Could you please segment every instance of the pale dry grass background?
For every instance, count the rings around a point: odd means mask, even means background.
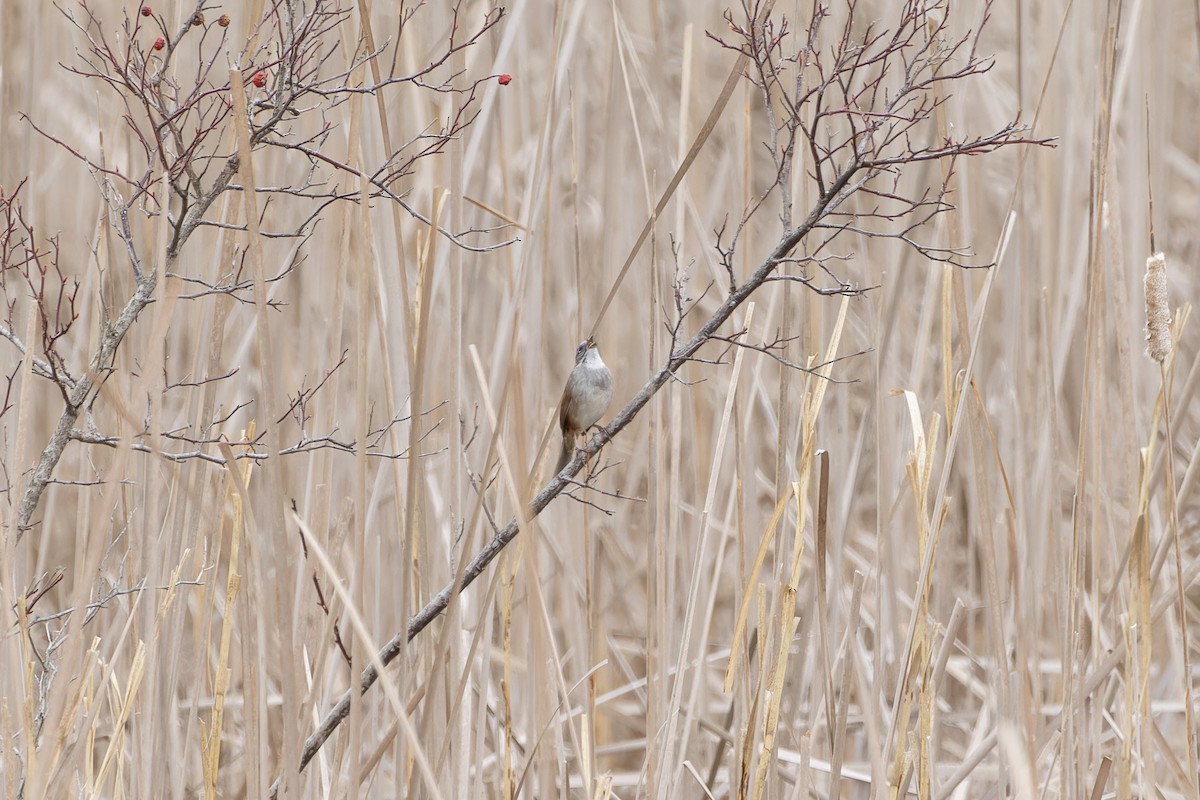
[[[1106,38],[1106,3],[1001,0],[985,40],[998,59],[989,75],[957,89],[945,124],[983,132],[1017,113],[1031,121],[1046,81],[1037,129],[1058,147],[1031,151],[1022,174],[1018,148],[959,165],[954,213],[932,235],[1002,259],[993,273],[949,271],[885,242],[861,240],[844,277],[879,289],[848,303],[838,353],[868,352],[838,364],[819,410],[806,419],[801,397],[819,385],[754,352],[727,366],[691,365],[609,449],[601,487],[643,500],[592,498],[612,515],[560,498],[389,672],[291,788],[291,797],[504,797],[675,797],[732,796],[744,771],[766,797],[884,797],[896,762],[913,792],[939,797],[1196,797],[1184,719],[1185,662],[1178,613],[1165,480],[1176,486],[1187,585],[1199,570],[1195,323],[1183,329],[1173,373],[1173,471],[1158,457],[1151,471],[1146,536],[1166,565],[1154,579],[1132,542],[1139,509],[1139,451],[1160,432],[1158,368],[1143,355],[1141,273],[1148,250],[1146,150],[1151,152],[1157,246],[1167,253],[1172,303],[1195,300],[1200,162],[1197,9],[1190,0],[1126,1],[1116,38]],[[151,589],[113,599],[54,653],[54,680],[40,692],[34,653],[9,616],[0,666],[0,795],[34,797],[202,797],[221,667],[229,665],[216,784],[222,797],[260,797],[351,679],[311,583],[317,571],[359,666],[490,534],[463,466],[479,474],[490,453],[488,506],[502,523],[514,510],[580,337],[590,326],[628,250],[715,98],[733,60],[703,36],[722,27],[720,2],[515,2],[509,19],[465,60],[468,71],[512,73],[512,85],[488,87],[480,119],[448,157],[423,163],[412,199],[427,212],[445,187],[444,218],[494,224],[464,194],[521,223],[520,244],[483,256],[426,244],[422,225],[379,208],[366,217],[350,206],[329,211],[296,274],[276,291],[271,364],[257,363],[253,307],[216,300],[153,305],[124,344],[98,413],[105,432],[127,432],[149,413],[167,430],[253,398],[264,383],[280,401],[351,353],[312,405],[312,433],[337,428],[352,440],[367,422],[406,408],[415,384],[402,282],[425,306],[422,459],[386,461],[322,451],[286,459],[277,495],[255,471],[245,514],[226,469],[72,445],[57,477],[109,480],[103,487],[51,486],[36,530],[3,556],[5,607],[42,573],[63,569],[66,578],[34,611],[49,614],[142,582]],[[0,14],[0,186],[29,175],[28,210],[44,233],[60,232],[66,263],[83,280],[84,313],[75,344],[81,361],[98,326],[100,297],[116,302],[131,286],[121,252],[97,230],[100,202],[88,173],[18,119],[18,112],[94,153],[101,132],[111,159],[128,146],[114,107],[54,65],[72,59],[73,33],[49,3],[8,1]],[[667,344],[656,302],[670,294],[673,236],[695,296],[719,274],[711,233],[769,179],[758,99],[747,85],[739,90],[597,331],[616,378],[614,410],[638,389]],[[791,330],[794,360],[826,351],[844,301],[769,285],[756,296],[752,329],[760,338]],[[45,440],[61,402],[46,381],[29,382],[4,420],[7,478],[17,482]],[[923,532],[940,530],[924,625],[913,631],[921,692],[897,694],[921,571]],[[186,247],[179,267],[210,276],[243,240],[203,232]],[[162,394],[160,375],[144,374],[164,331],[170,377],[240,372],[212,389]],[[426,97],[388,107],[394,129],[410,134],[440,112]],[[773,214],[758,217],[740,255],[750,265],[778,236]],[[365,103],[362,124],[339,133],[379,156],[377,107]],[[801,506],[804,521],[794,608],[781,622]],[[754,580],[754,557],[795,480],[803,502],[789,501]],[[828,478],[827,534],[813,536],[821,464]],[[778,708],[777,751],[762,763],[765,714]],[[435,2],[420,23],[429,42],[444,34],[446,20]],[[269,274],[289,257],[288,243],[262,242]],[[270,537],[271,504],[288,508],[286,541]],[[257,417],[250,406],[221,428],[232,441]],[[36,752],[26,737],[42,696],[46,720]],[[458,415],[480,428],[464,458]],[[955,3],[960,27],[978,18],[978,2]],[[729,693],[722,686],[735,638],[740,649]],[[255,166],[265,183],[283,166],[264,157]],[[393,28],[392,10],[375,9],[376,32]],[[928,475],[910,485],[908,464],[925,463]],[[1006,249],[1000,236],[1011,201],[1015,212]],[[118,3],[98,0],[100,15],[118,19]],[[303,523],[312,549],[305,561],[297,532]],[[409,446],[408,427],[398,428],[393,450]],[[45,649],[47,626],[34,627],[32,642]],[[748,591],[746,629],[733,633]],[[1102,103],[1111,62],[1113,103]],[[231,562],[241,580],[227,599]]]

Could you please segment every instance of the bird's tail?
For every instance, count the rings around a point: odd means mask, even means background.
[[[555,474],[559,473],[567,464],[571,459],[573,455],[573,439],[564,436],[562,439],[561,451],[557,465],[554,471]]]

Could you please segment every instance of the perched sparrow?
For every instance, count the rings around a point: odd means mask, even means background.
[[[577,437],[597,422],[607,409],[612,399],[612,373],[602,360],[593,336],[578,345],[575,360],[575,365],[567,381],[560,404],[560,425],[562,436],[562,450],[555,472],[561,471],[571,458]]]

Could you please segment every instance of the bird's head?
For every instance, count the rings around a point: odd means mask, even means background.
[[[583,361],[590,351],[596,351],[598,354],[598,344],[594,336],[590,336],[578,344],[575,360],[576,365]]]

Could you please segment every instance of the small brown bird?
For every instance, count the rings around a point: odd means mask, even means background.
[[[572,458],[575,443],[579,435],[595,424],[606,411],[612,399],[612,373],[602,360],[594,337],[590,337],[577,347],[575,365],[567,381],[560,403],[560,427],[562,435],[562,450],[555,472],[559,472]]]

